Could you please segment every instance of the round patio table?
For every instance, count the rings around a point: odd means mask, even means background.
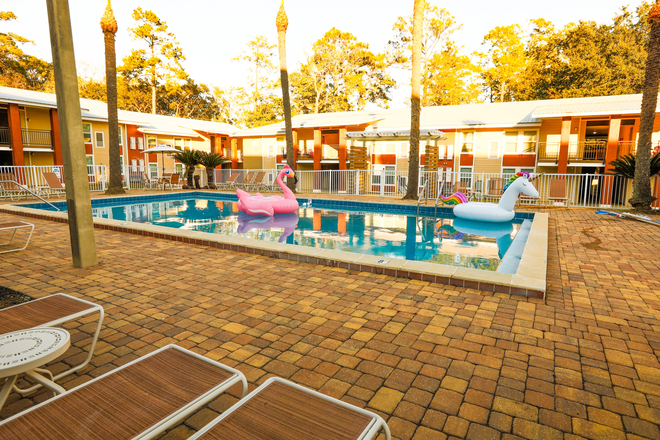
[[[0,392],[0,410],[6,401],[16,381],[19,374],[23,374],[57,394],[65,393],[65,389],[53,382],[51,373],[47,370],[39,368],[62,355],[70,347],[70,335],[66,330],[58,328],[35,328],[5,334],[0,336],[0,380],[5,378],[4,384]],[[51,379],[46,378],[41,374],[47,374]]]

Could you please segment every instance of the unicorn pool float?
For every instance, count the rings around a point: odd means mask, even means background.
[[[238,209],[242,212],[252,215],[264,215],[271,216],[275,214],[286,214],[295,212],[299,209],[299,204],[294,194],[282,181],[282,177],[293,178],[296,184],[298,180],[293,170],[288,165],[284,165],[277,177],[276,182],[283,189],[284,196],[269,196],[267,197],[257,192],[254,196],[237,188],[236,193],[239,199],[238,204]]]
[[[529,173],[523,172],[519,172],[514,175],[503,189],[503,194],[498,204],[481,202],[469,202],[465,194],[459,192],[447,197],[439,196],[445,204],[454,205],[453,213],[456,217],[461,219],[496,223],[501,222],[508,222],[512,220],[515,214],[513,210],[520,192],[533,198],[539,198],[539,193],[529,180]]]

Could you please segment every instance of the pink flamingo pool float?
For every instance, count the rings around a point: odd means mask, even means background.
[[[254,196],[237,188],[236,193],[239,199],[238,204],[238,209],[242,212],[252,215],[264,215],[271,216],[275,214],[284,214],[296,212],[299,208],[299,204],[293,192],[283,183],[282,178],[284,175],[288,178],[294,178],[297,184],[297,179],[294,172],[288,165],[284,165],[276,180],[277,184],[283,189],[284,197],[278,196],[270,196],[266,197],[257,192]]]

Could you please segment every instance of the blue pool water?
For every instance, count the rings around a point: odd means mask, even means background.
[[[521,247],[515,243],[515,237],[526,219],[531,218],[533,214],[518,214],[512,223],[492,224],[455,219],[448,208],[438,210],[438,218],[434,218],[434,209],[423,206],[417,219],[415,206],[322,200],[300,200],[301,206],[297,213],[267,217],[248,216],[238,211],[235,195],[200,193],[164,195],[93,200],[93,214],[97,217],[212,233],[365,254],[467,267],[495,271],[509,249],[520,251]],[[45,204],[29,204],[30,207],[53,210]],[[55,204],[64,211],[67,206],[61,202]]]

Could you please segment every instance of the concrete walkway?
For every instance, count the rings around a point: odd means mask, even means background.
[[[275,374],[384,415],[396,439],[566,439],[660,439],[660,250],[660,227],[593,214],[593,210],[551,211],[547,301],[543,301],[325,267],[96,229],[100,266],[77,270],[71,266],[67,224],[30,219],[37,225],[29,250],[0,256],[0,285],[37,297],[63,291],[104,305],[107,315],[96,354],[88,368],[62,384],[68,389],[171,342],[243,370],[253,387]],[[168,439],[185,439],[237,399],[226,394],[163,436]],[[55,370],[77,361],[93,327],[90,320],[69,325],[75,345]],[[42,392],[30,399],[13,394],[0,415],[3,419],[45,399]],[[24,218],[0,213],[0,223]]]

